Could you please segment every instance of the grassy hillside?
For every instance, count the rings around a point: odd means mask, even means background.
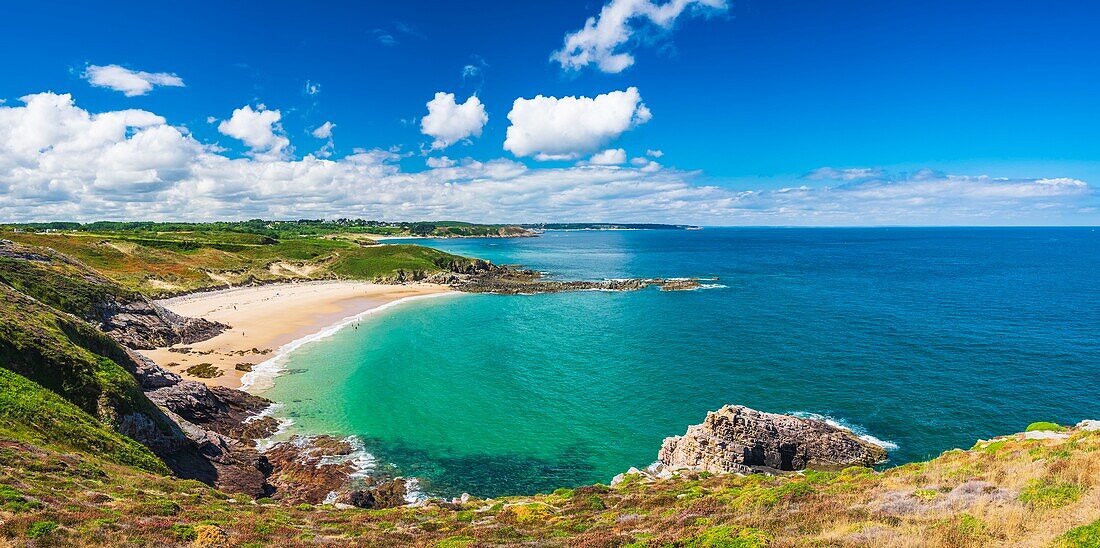
[[[85,453],[71,455],[11,442],[0,442],[0,535],[13,543],[33,538],[56,545],[106,544],[280,546],[315,545],[456,546],[536,544],[554,546],[774,546],[918,546],[969,547],[1011,545],[1071,547],[1097,546],[1100,530],[1100,432],[1067,431],[1062,438],[1025,440],[1020,436],[979,445],[968,451],[950,451],[935,459],[880,472],[860,468],[777,477],[696,476],[646,483],[633,476],[614,488],[596,486],[559,490],[551,494],[384,510],[340,510],[327,506],[288,506],[220,493],[197,483],[147,473]]]
[[[156,409],[145,397],[131,373],[115,362],[124,358],[124,352],[115,342],[83,321],[63,314],[4,285],[0,285],[0,367],[13,371],[59,394],[88,413],[109,423],[121,416],[136,412],[151,412]]]
[[[208,225],[204,230],[171,232],[138,230],[102,231],[86,230],[44,233],[0,231],[0,238],[9,239],[22,244],[52,249],[75,258],[130,290],[154,297],[220,286],[284,280],[339,278],[369,280],[419,279],[472,260],[420,246],[406,245],[364,245],[338,233],[327,234],[323,237],[284,235],[280,240],[266,235],[216,230]]]
[[[144,471],[168,474],[168,468],[144,446],[116,432],[109,426],[55,393],[24,377],[6,369],[0,369],[0,439],[10,442],[22,442],[68,453],[72,452],[96,456],[105,461],[133,467],[134,472]],[[0,486],[0,504],[4,503],[3,486]]]

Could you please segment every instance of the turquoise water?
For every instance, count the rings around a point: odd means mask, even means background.
[[[1085,229],[708,229],[696,231],[553,232],[531,239],[427,241],[428,245],[501,263],[520,263],[562,278],[718,276],[723,287],[687,292],[590,292],[529,296],[462,295],[407,303],[290,354],[287,374],[265,395],[286,404],[280,414],[294,419],[294,431],[360,436],[369,452],[401,474],[421,477],[424,492],[450,496],[465,491],[484,496],[527,493],[608,480],[628,467],[651,464],[664,437],[677,434],[726,402],[770,411],[820,413],[896,446],[891,453],[893,464],[923,459],[954,447],[969,447],[976,439],[1016,431],[1039,419],[1070,423],[1100,415],[1100,231]]]

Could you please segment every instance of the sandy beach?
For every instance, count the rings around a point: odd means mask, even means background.
[[[243,376],[254,366],[275,356],[280,347],[322,331],[346,319],[406,298],[443,294],[451,291],[449,287],[429,284],[405,285],[386,285],[346,281],[326,281],[281,284],[236,288],[195,294],[159,301],[161,305],[181,315],[204,318],[229,325],[230,329],[209,340],[193,344],[142,351],[159,365],[188,378],[212,385],[239,388]],[[186,372],[188,368],[205,364],[205,369],[216,368],[215,377],[201,378]]]

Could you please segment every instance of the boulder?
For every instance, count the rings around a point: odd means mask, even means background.
[[[741,406],[726,406],[719,410],[709,413],[702,424],[690,426],[684,435],[666,438],[658,455],[659,462],[672,469],[685,469],[718,473],[749,473],[763,469],[790,471],[808,468],[841,468],[849,466],[866,466],[885,461],[887,457],[885,449],[861,439],[848,430],[836,427],[819,420],[761,412]]]
[[[407,491],[406,481],[400,477],[384,482],[375,487],[346,492],[338,498],[338,502],[360,508],[371,509],[379,509],[399,507],[407,504],[405,498]],[[469,498],[467,494],[464,502]]]

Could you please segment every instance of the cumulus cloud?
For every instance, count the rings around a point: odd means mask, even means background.
[[[109,88],[123,93],[128,97],[144,95],[150,91],[156,86],[185,87],[184,81],[177,75],[170,73],[151,73],[143,71],[134,71],[118,65],[113,64],[104,66],[92,65],[87,67],[82,77],[88,81],[92,86]]]
[[[591,97],[546,97],[539,95],[531,99],[517,98],[507,118],[512,122],[507,130],[504,148],[519,157],[533,156],[540,160],[569,160],[598,151],[625,132],[650,120],[653,115],[644,104],[637,88],[631,87],[624,91],[616,91]]]
[[[626,151],[621,148],[616,149],[609,149],[595,154],[584,164],[589,165],[620,165],[626,163],[627,159]]]
[[[602,72],[619,73],[634,64],[634,57],[628,51],[639,28],[646,25],[652,25],[663,31],[668,31],[685,11],[703,13],[724,12],[728,7],[725,0],[671,0],[661,3],[651,0],[611,0],[601,10],[599,16],[588,18],[582,29],[566,35],[563,47],[552,54],[551,59],[559,63],[565,70],[578,70],[594,63]]]
[[[282,159],[289,151],[289,140],[285,135],[280,123],[281,115],[280,110],[266,110],[262,104],[255,111],[249,104],[233,111],[231,118],[220,122],[217,129],[220,133],[240,140],[251,149],[251,154],[258,159]]]
[[[457,162],[449,157],[443,156],[441,157],[428,157],[426,160],[426,165],[431,168],[447,168],[455,166]]]
[[[660,150],[647,149],[646,154],[654,158],[661,158],[664,154],[662,150]]]
[[[326,121],[320,126],[311,131],[311,135],[319,139],[326,139],[325,143],[315,154],[319,157],[327,158],[331,156],[334,150],[333,129],[336,125],[330,121]]]
[[[311,133],[314,137],[321,139],[327,139],[332,137],[332,131],[335,126],[335,124],[330,121],[326,121],[320,126],[314,129]]]
[[[443,149],[461,140],[480,136],[488,118],[485,108],[477,96],[471,96],[462,104],[457,104],[454,93],[437,92],[431,101],[426,104],[429,114],[421,120],[421,133],[434,138],[432,149]]]
[[[510,159],[452,161],[445,158],[430,159],[432,170],[407,172],[398,165],[402,155],[392,150],[361,150],[337,160],[308,155],[300,159],[231,158],[152,112],[137,109],[94,113],[76,106],[69,95],[44,93],[22,97],[20,104],[0,106],[0,217],[6,221],[123,219],[198,220],[256,218],[318,218],[351,217],[400,219],[461,218],[487,222],[615,220],[706,224],[809,225],[912,224],[1096,224],[1097,190],[1081,180],[1066,178],[1001,178],[948,174],[925,170],[910,174],[889,174],[869,180],[811,186],[804,179],[784,189],[748,189],[698,183],[699,174],[658,166],[589,166],[535,169]]]

